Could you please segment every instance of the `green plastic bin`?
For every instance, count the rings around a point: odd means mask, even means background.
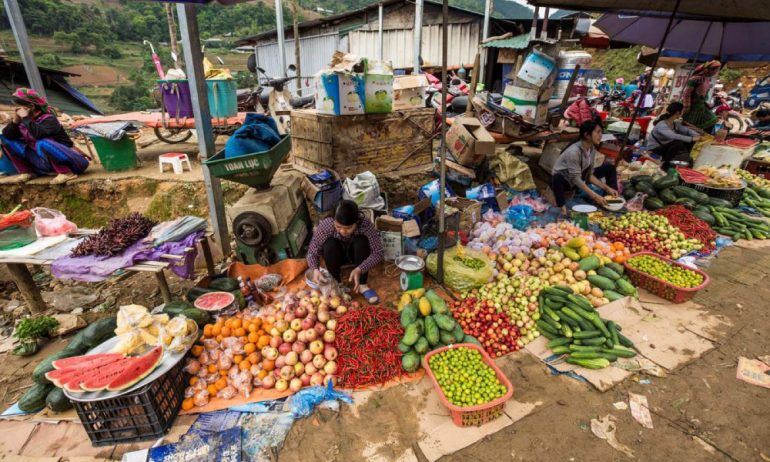
[[[94,136],[89,136],[92,142],[102,164],[105,170],[111,172],[129,170],[137,167],[136,145],[134,140],[126,136],[117,141],[113,141],[102,137]]]
[[[237,84],[235,80],[206,80],[208,88],[208,98],[210,111],[212,118],[225,118],[237,115]]]
[[[261,152],[230,158],[225,158],[225,151],[223,150],[204,162],[213,176],[257,188],[268,187],[275,173],[291,150],[291,139],[289,135],[285,135],[281,141],[268,151]]]

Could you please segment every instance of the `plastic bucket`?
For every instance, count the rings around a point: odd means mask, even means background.
[[[174,118],[193,117],[193,110],[189,84],[188,80],[159,80],[158,82],[161,93],[163,105],[163,109],[169,116]]]
[[[222,118],[231,117],[237,115],[237,87],[236,80],[207,80],[208,92],[208,97],[210,113],[213,118]]]
[[[133,169],[137,167],[136,145],[134,140],[126,136],[117,141],[113,141],[105,138],[94,136],[89,136],[92,142],[102,164],[106,171],[121,171]]]

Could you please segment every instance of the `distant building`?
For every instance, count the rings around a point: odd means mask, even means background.
[[[98,107],[69,83],[66,78],[79,75],[71,73],[40,67],[39,68],[49,103],[54,107],[64,113],[71,115],[99,115],[104,114]],[[0,93],[0,110],[11,107],[11,94],[15,88],[30,86],[22,63],[5,58],[0,55],[0,85],[3,89]]]

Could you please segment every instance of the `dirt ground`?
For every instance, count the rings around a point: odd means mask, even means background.
[[[529,416],[461,451],[443,458],[441,462],[458,462],[470,460],[503,460],[520,461],[543,460],[631,460],[590,433],[590,419],[610,414],[617,419],[617,439],[635,452],[636,460],[731,461],[770,461],[769,390],[750,385],[736,379],[737,357],[742,356],[752,358],[770,353],[770,324],[762,300],[770,296],[770,288],[762,282],[770,273],[770,267],[755,265],[770,254],[770,250],[747,250],[734,247],[724,250],[707,271],[712,278],[711,285],[695,298],[713,314],[725,314],[732,323],[722,342],[698,359],[662,378],[635,375],[604,394],[567,376],[552,376],[538,360],[523,352],[516,353],[511,366],[503,370],[515,386],[515,399],[525,402],[543,401]],[[424,460],[417,446],[417,409],[411,408],[406,386],[375,393],[364,405],[357,408],[344,407],[339,414],[318,413],[294,424],[278,459],[282,462],[315,460],[338,461],[371,460],[373,455],[365,448],[378,447],[378,460],[398,460],[410,447]],[[654,429],[646,429],[634,420],[628,410],[616,410],[611,404],[628,399],[628,392],[645,395],[650,405]],[[742,269],[745,276],[737,277]]]

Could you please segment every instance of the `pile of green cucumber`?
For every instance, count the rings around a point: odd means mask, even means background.
[[[637,354],[631,348],[634,343],[621,333],[621,326],[614,322],[602,319],[586,297],[576,294],[568,287],[559,285],[542,289],[539,296],[539,306],[540,318],[536,324],[541,334],[549,340],[547,347],[555,354],[568,355],[566,359],[568,363],[591,369],[601,369],[608,366],[619,358],[631,358]]]
[[[753,183],[747,181],[747,186],[741,199],[740,205],[751,207],[756,209],[759,213],[765,217],[770,217],[770,190],[765,189],[758,186]]]
[[[711,214],[714,217],[715,223],[711,225],[714,231],[727,236],[736,241],[740,239],[752,240],[755,239],[767,239],[770,234],[770,225],[764,220],[749,217],[737,209],[709,206]]]

